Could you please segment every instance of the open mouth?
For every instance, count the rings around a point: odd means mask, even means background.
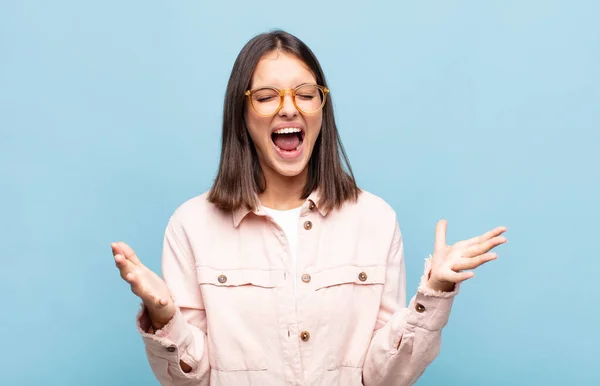
[[[298,150],[302,144],[305,134],[303,130],[299,128],[284,128],[274,131],[271,135],[272,141],[279,151],[285,154],[287,152],[292,153]]]

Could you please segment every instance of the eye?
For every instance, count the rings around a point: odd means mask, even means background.
[[[279,95],[275,90],[266,88],[268,89],[262,89],[256,90],[253,94],[253,99],[258,102],[261,103],[271,102],[279,99]]]
[[[272,100],[275,98],[272,96],[259,96],[261,97],[256,97],[255,100],[259,102],[267,102]]]
[[[321,92],[319,88],[314,85],[305,85],[296,89],[296,98],[301,101],[305,101],[307,102],[312,101],[321,97]]]
[[[314,94],[297,94],[297,96],[304,100],[311,100],[316,97],[315,96]]]

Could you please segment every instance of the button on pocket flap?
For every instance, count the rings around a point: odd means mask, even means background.
[[[354,284],[362,285],[385,284],[385,276],[386,266],[363,266],[349,265],[329,269],[315,273],[312,276],[316,290],[323,288],[344,284]]]
[[[282,271],[250,269],[229,269],[221,270],[210,267],[202,266],[196,266],[196,273],[199,284],[207,284],[226,287],[229,286],[238,286],[251,285],[268,288],[275,288],[280,279],[283,275]]]

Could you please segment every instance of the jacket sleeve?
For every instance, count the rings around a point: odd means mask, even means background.
[[[162,258],[162,264],[163,278],[170,290],[178,310],[169,323],[159,330],[152,333],[150,320],[143,305],[137,317],[137,326],[144,342],[148,360],[153,372],[161,385],[178,386],[209,385],[210,371],[206,349],[206,314],[195,271],[195,262],[191,249],[188,244],[181,240],[187,240],[181,226],[176,225],[171,218],[165,233]],[[193,370],[188,373],[183,372],[180,366],[180,360],[189,365]]]
[[[405,274],[405,265],[403,253],[403,238],[396,220],[393,238],[388,255],[385,284],[375,330],[366,355],[363,370],[363,382],[365,386],[405,386],[414,384],[439,353],[441,344],[441,330],[447,324],[454,297],[458,291],[458,285],[450,292],[434,291],[426,285],[430,269],[430,259],[426,259],[425,271],[416,294],[406,307]]]

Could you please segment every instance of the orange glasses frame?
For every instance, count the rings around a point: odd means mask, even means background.
[[[292,89],[283,89],[281,90],[274,87],[262,87],[258,89],[251,90],[247,90],[245,94],[249,99],[250,103],[252,107],[256,113],[262,116],[272,116],[278,113],[281,109],[283,107],[285,94],[289,91],[292,95],[292,99],[293,103],[297,110],[306,114],[311,114],[315,113],[319,111],[323,108],[325,104],[327,99],[327,95],[330,91],[328,88],[320,85],[315,85],[305,84]],[[296,94],[297,90],[307,86],[314,86],[321,90],[323,94],[323,101],[320,107],[316,110],[312,112],[307,112],[299,108],[296,102]],[[265,89],[270,89],[276,91],[280,96],[280,102],[278,107],[273,113],[269,114],[263,114],[258,111],[255,107],[252,101],[252,94],[257,91]]]

